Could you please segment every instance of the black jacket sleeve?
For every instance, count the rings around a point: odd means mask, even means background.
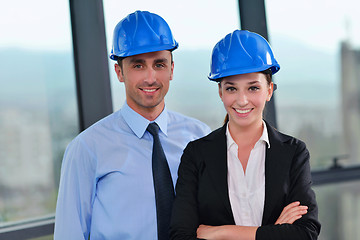
[[[174,201],[172,213],[172,217],[170,227],[170,239],[175,240],[196,239],[196,231],[199,225],[199,221],[197,200],[198,178],[198,168],[197,164],[193,161],[193,151],[190,143],[185,149],[182,157],[178,172],[178,179],[176,185],[176,197]]]
[[[285,188],[284,195],[285,200],[284,205],[280,207],[281,211],[286,205],[299,200],[302,205],[308,206],[308,213],[304,215],[298,220],[291,224],[274,225],[274,222],[270,222],[258,228],[256,235],[256,240],[317,240],[320,230],[320,224],[318,220],[318,209],[316,201],[315,194],[311,188],[312,184],[309,159],[310,159],[309,153],[304,143],[296,139],[292,138],[289,144],[297,146],[294,154],[291,160],[290,170],[288,174],[288,181],[282,186]],[[276,221],[281,212],[274,215]]]

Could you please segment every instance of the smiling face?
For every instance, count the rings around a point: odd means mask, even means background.
[[[261,126],[264,107],[266,102],[270,101],[273,91],[273,83],[268,84],[265,74],[261,73],[246,73],[248,74],[243,74],[226,77],[219,83],[219,95],[229,116],[229,124],[231,128],[245,129],[254,126]]]
[[[165,51],[151,52],[127,57],[122,60],[122,67],[115,63],[115,70],[120,82],[124,82],[126,91],[126,100],[128,105],[135,111],[150,121],[155,119],[162,111],[164,107],[164,98],[169,88],[169,82],[173,77],[174,62],[173,64],[171,54],[169,51],[163,50]]]

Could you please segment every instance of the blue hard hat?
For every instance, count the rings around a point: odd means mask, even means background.
[[[110,56],[111,60],[116,60],[120,57],[126,57],[144,53],[166,50],[172,51],[178,47],[178,43],[174,39],[170,28],[164,19],[158,15],[147,11],[136,11],[130,14],[118,23],[114,30],[113,39],[113,44]]]
[[[209,79],[215,81],[219,81],[224,77],[241,74],[265,71],[263,70],[271,69],[273,75],[281,68],[274,56],[273,52],[268,42],[259,34],[245,30],[235,30],[235,31],[227,35],[217,43],[213,49],[212,54]]]

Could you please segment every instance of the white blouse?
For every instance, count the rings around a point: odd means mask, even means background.
[[[262,135],[255,145],[250,154],[247,165],[246,172],[244,172],[242,165],[238,157],[238,147],[231,136],[228,125],[226,130],[227,144],[227,150],[228,158],[227,156],[228,172],[228,186],[230,202],[235,222],[236,225],[245,226],[260,226],[262,222],[262,218],[263,214],[265,197],[265,164],[266,146],[270,147],[267,129],[265,122],[263,120],[263,131]]]

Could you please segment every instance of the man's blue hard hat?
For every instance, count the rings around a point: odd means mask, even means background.
[[[118,23],[114,30],[113,39],[113,44],[110,56],[111,60],[116,60],[120,57],[121,58],[135,55],[145,53],[166,50],[172,51],[178,47],[178,44],[175,40],[168,24],[163,18],[156,14],[145,11],[136,11],[130,14]]]
[[[235,30],[235,31],[227,35],[217,43],[213,49],[210,67],[210,73],[208,77],[210,80],[219,81],[224,77],[241,74],[256,72],[260,72],[269,69],[271,69],[273,75],[280,69],[280,66],[276,60],[270,45],[262,36],[256,33],[245,30]]]

